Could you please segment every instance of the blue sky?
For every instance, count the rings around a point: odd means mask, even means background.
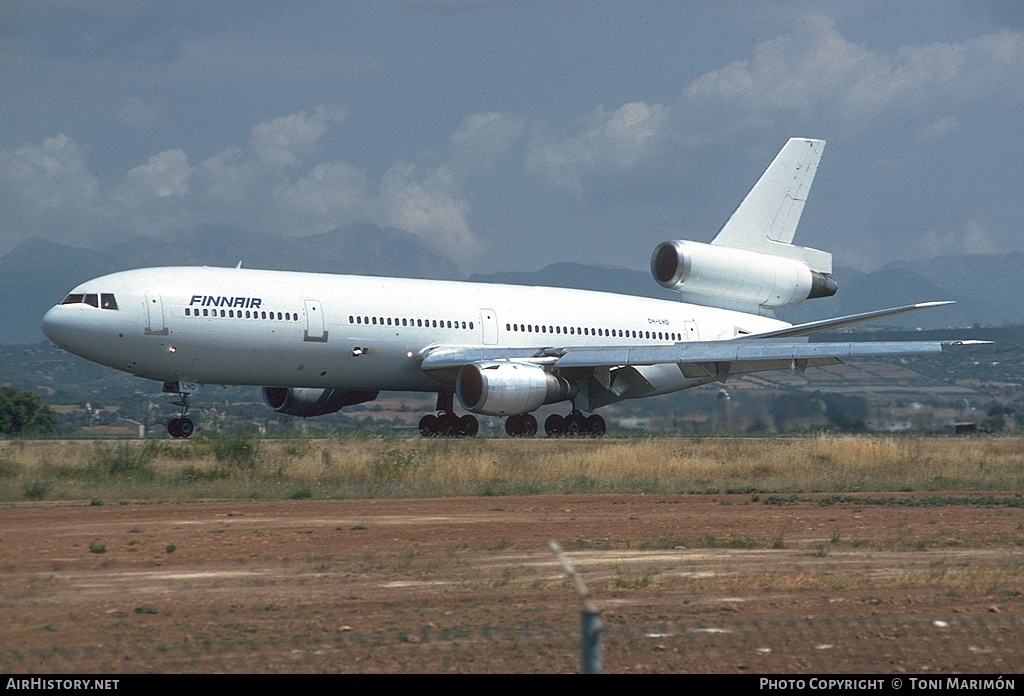
[[[0,255],[31,236],[94,249],[136,236],[193,241],[228,230],[253,237],[309,235],[364,222],[407,229],[467,271],[534,270],[559,260],[646,268],[652,247],[668,238],[710,240],[789,136],[823,137],[829,143],[796,242],[834,252],[836,265],[872,270],[894,259],[1024,250],[1024,4],[1000,0],[905,2],[514,2],[457,0],[309,2],[7,1],[0,13]]]

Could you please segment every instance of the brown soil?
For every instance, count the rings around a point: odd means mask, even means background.
[[[0,597],[4,618],[0,634],[0,670],[6,673],[245,672],[571,672],[579,670],[580,602],[547,544],[558,539],[604,613],[603,662],[605,672],[880,673],[1021,672],[1024,655],[1019,640],[1024,622],[1024,508],[974,505],[988,494],[945,494],[941,506],[879,505],[881,499],[911,501],[912,494],[856,494],[864,500],[825,505],[739,495],[584,495],[425,500],[314,501],[98,506],[24,504],[0,510]]]

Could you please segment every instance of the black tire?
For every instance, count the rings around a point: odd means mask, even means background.
[[[506,418],[505,429],[508,436],[513,437],[517,437],[522,436],[523,430],[522,417],[519,415],[513,415]]]
[[[550,437],[559,437],[566,433],[566,419],[560,415],[556,414],[551,414],[545,421],[544,429],[547,436]]]
[[[182,437],[180,426],[181,418],[172,418],[168,423],[167,428],[168,432],[172,438],[178,439]]]
[[[461,437],[472,437],[476,436],[479,430],[479,422],[475,416],[467,414],[458,419],[458,435]]]
[[[433,437],[437,436],[438,430],[438,419],[436,415],[432,414],[427,414],[420,419],[419,424],[419,431],[422,437]]]
[[[523,414],[521,417],[523,420],[524,425],[523,430],[523,435],[527,437],[532,437],[536,435],[538,430],[538,424],[536,418],[531,414]]]
[[[442,437],[453,437],[457,436],[459,420],[452,412],[443,412],[437,416],[437,434]]]
[[[572,437],[582,436],[588,434],[589,430],[589,426],[587,418],[580,411],[573,411],[565,418],[565,431],[567,436]]]
[[[190,438],[194,432],[195,428],[193,421],[188,418],[181,418],[178,425],[179,437],[184,438]]]
[[[594,414],[587,419],[590,434],[594,437],[602,437],[606,432],[606,424],[604,419],[600,415]]]

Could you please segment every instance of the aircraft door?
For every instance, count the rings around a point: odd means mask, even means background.
[[[325,330],[325,322],[322,307],[319,300],[308,299],[304,300],[307,326],[304,335],[304,341],[313,342],[327,342],[328,338],[328,331]]]
[[[147,321],[145,332],[148,335],[168,335],[168,330],[165,323],[162,297],[157,294],[146,294]]]
[[[481,308],[480,312],[483,335],[483,343],[486,345],[496,345],[498,341],[498,327],[495,310],[490,309]]]
[[[700,340],[696,321],[690,320],[688,321],[684,321],[684,340],[689,341],[696,341]]]

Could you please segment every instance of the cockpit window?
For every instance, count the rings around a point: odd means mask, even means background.
[[[63,305],[84,303],[97,308],[117,310],[118,306],[114,294],[108,293],[97,294],[95,293],[84,294],[78,293],[72,293],[67,296],[62,303]]]

